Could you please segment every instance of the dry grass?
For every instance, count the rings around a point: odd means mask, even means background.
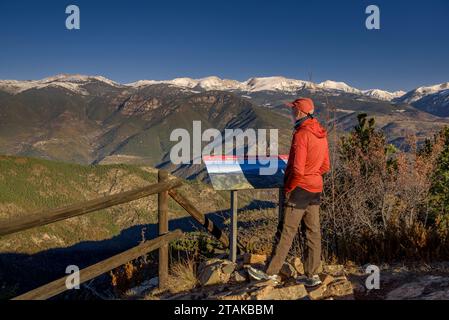
[[[170,293],[174,294],[191,290],[197,286],[198,282],[196,271],[196,264],[192,259],[182,260],[183,261],[175,262],[171,267],[170,274],[168,279],[167,288],[170,292]]]
[[[274,236],[276,231],[278,220],[278,216],[277,209],[256,209],[252,210],[249,210],[239,213],[239,240],[245,248],[245,252],[257,254],[270,254],[274,241]]]

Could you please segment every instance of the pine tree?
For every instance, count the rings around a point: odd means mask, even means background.
[[[340,156],[343,161],[349,162],[354,160],[359,162],[363,174],[368,174],[376,171],[376,167],[371,158],[373,150],[382,150],[382,155],[387,160],[387,168],[394,169],[395,165],[395,162],[392,157],[397,151],[395,147],[387,142],[383,133],[375,128],[375,119],[373,118],[368,119],[367,114],[363,113],[358,115],[358,123],[350,134],[350,135],[341,139],[341,147]]]
[[[431,189],[430,192],[430,201],[431,211],[434,215],[434,217],[439,216],[449,216],[449,127],[447,127],[442,130],[440,134],[444,141],[444,146],[442,151],[438,158],[435,172],[433,176]]]

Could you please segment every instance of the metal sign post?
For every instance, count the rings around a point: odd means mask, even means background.
[[[203,156],[203,160],[206,166],[209,178],[215,190],[227,191],[231,191],[231,197],[230,234],[230,253],[229,258],[232,262],[236,262],[237,258],[238,248],[237,244],[238,232],[237,224],[238,220],[238,190],[265,189],[282,188],[283,185],[284,173],[288,159],[288,155],[268,156],[263,156],[252,158],[222,155],[224,156]],[[279,204],[279,216],[281,217],[283,197],[282,189],[279,194],[280,203]],[[261,173],[263,169],[270,169],[274,169],[274,171],[268,170],[269,174],[265,172]]]
[[[237,238],[238,230],[237,226],[238,216],[238,192],[234,190],[232,191],[231,192],[231,218],[230,223],[231,221],[230,230],[230,259],[232,262],[236,262],[237,256]]]
[[[284,195],[284,191],[283,188],[279,188],[279,195],[278,200],[279,198],[278,211],[278,217],[279,221],[281,221],[283,217],[283,206],[285,199]]]

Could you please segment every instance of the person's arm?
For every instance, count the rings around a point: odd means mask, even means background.
[[[305,172],[305,167],[307,155],[307,138],[306,134],[302,133],[296,133],[293,142],[292,154],[290,156],[289,160],[292,164],[292,169],[288,177],[287,176],[287,181],[285,185],[285,193],[287,194],[294,190],[295,186],[295,181],[299,179],[299,177],[304,176]]]
[[[323,175],[329,172],[330,170],[330,164],[329,151],[327,143],[326,142],[325,157],[323,163],[320,169],[320,174]]]

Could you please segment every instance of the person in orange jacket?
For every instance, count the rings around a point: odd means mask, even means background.
[[[249,272],[252,277],[259,280],[266,279],[279,280],[278,274],[287,257],[295,236],[302,221],[306,229],[306,247],[304,268],[306,277],[305,286],[315,286],[322,283],[317,273],[321,263],[321,233],[319,212],[320,206],[320,197],[323,190],[323,180],[322,176],[330,170],[330,165],[327,135],[326,131],[313,116],[315,108],[312,99],[302,98],[288,104],[292,111],[292,116],[295,123],[293,137],[287,167],[285,171],[284,187],[285,201],[283,205],[283,221],[280,222],[282,228],[278,231],[277,238],[278,242],[267,269],[265,273],[250,267]]]

